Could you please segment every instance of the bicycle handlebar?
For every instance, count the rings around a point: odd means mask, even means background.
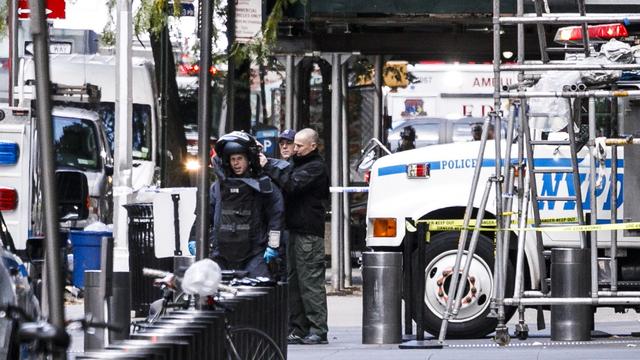
[[[144,276],[158,278],[163,278],[169,275],[173,274],[170,272],[154,269],[148,268],[143,268],[142,272]]]
[[[173,273],[155,269],[147,268],[143,268],[142,272],[144,276],[156,278],[163,278],[173,274]],[[219,284],[218,289],[220,291],[227,292],[237,296],[238,291],[237,289],[227,285]]]

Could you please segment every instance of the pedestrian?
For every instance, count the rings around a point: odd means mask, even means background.
[[[315,130],[307,128],[296,133],[294,141],[294,150],[291,166],[283,169],[275,167],[264,155],[260,155],[260,163],[265,171],[283,191],[285,197],[286,227],[289,232],[288,254],[288,267],[290,330],[288,344],[327,344],[327,305],[325,285],[325,251],[324,244],[325,212],[324,202],[329,198],[329,180],[325,164],[317,149],[319,138]]]
[[[294,146],[294,142],[296,131],[292,129],[287,129],[280,133],[278,140],[280,157],[283,160],[289,160],[293,153]]]
[[[212,230],[210,236],[211,258],[219,264],[222,269],[247,271],[249,277],[271,277],[268,265],[279,257],[280,238],[284,217],[284,207],[282,194],[279,188],[273,184],[269,177],[264,175],[259,164],[259,148],[254,137],[243,132],[234,131],[221,137],[216,144],[215,149],[217,155],[213,161],[217,179],[212,185],[210,191],[210,199],[212,222]]]

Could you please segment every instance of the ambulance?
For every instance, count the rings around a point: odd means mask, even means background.
[[[493,72],[492,65],[486,64],[414,64],[406,67],[412,82],[405,88],[400,88],[386,92],[385,101],[387,112],[392,121],[391,128],[396,128],[398,124],[421,118],[436,118],[457,119],[467,117],[483,117],[493,111]],[[509,72],[503,74],[500,85],[509,86],[517,82],[516,73]]]

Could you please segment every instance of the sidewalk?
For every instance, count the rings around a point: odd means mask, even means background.
[[[550,313],[546,310],[545,315],[547,329],[539,331],[535,329],[536,311],[527,309],[526,316],[527,324],[531,327],[529,340],[521,341],[513,338],[509,346],[500,348],[489,338],[470,340],[447,340],[445,349],[400,350],[398,344],[380,345],[362,345],[362,308],[361,281],[359,270],[354,269],[354,292],[350,295],[328,295],[329,345],[293,345],[288,347],[288,358],[294,360],[318,360],[322,359],[341,360],[423,359],[435,360],[439,359],[448,360],[462,359],[467,360],[490,359],[494,360],[511,359],[525,360],[544,359],[640,359],[640,339],[628,336],[631,332],[640,331],[640,316],[634,312],[619,314],[608,308],[599,309],[595,316],[597,330],[604,331],[613,335],[607,338],[598,338],[589,342],[575,343],[566,343],[550,342]],[[69,358],[83,350],[83,333],[73,332]],[[77,318],[84,315],[83,304],[66,305],[67,318]],[[512,334],[516,322],[512,320],[509,324],[509,329]],[[426,339],[432,339],[427,333]]]
[[[497,360],[508,359],[528,360],[535,359],[640,359],[640,339],[627,336],[633,331],[640,331],[640,317],[637,313],[615,314],[612,309],[600,309],[596,314],[597,329],[614,335],[612,337],[575,344],[550,342],[549,318],[550,314],[547,310],[545,316],[547,329],[540,331],[535,330],[536,311],[527,309],[526,320],[530,327],[530,338],[524,341],[512,339],[509,346],[500,348],[489,338],[474,340],[447,340],[448,347],[441,349],[422,349],[400,350],[397,344],[385,345],[362,345],[362,298],[359,294],[349,296],[328,296],[329,326],[329,345],[293,345],[288,347],[288,358],[292,360],[310,360],[329,359],[334,360],[359,359],[363,360],[402,359],[462,359],[466,360],[487,359]],[[517,321],[511,321],[508,328],[512,334]],[[426,334],[427,339],[433,338]]]

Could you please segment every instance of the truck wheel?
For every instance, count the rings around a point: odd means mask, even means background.
[[[477,338],[486,336],[495,330],[497,323],[497,318],[487,318],[494,282],[493,273],[494,259],[493,240],[481,234],[479,239],[466,283],[461,307],[456,319],[450,319],[447,332],[447,338]],[[432,236],[430,242],[425,248],[425,292],[423,300],[419,294],[414,294],[415,304],[423,303],[424,311],[424,318],[423,325],[425,330],[434,336],[438,336],[442,319],[442,315],[446,306],[451,275],[455,262],[459,237],[459,232],[443,232]],[[506,296],[510,297],[513,292],[513,276],[514,270],[510,261],[506,270],[507,275]],[[420,269],[417,260],[417,249],[413,254],[412,276],[414,289],[418,289],[418,278]],[[510,319],[515,310],[514,306],[505,308],[506,322]],[[417,311],[414,307],[413,316],[415,320]]]

